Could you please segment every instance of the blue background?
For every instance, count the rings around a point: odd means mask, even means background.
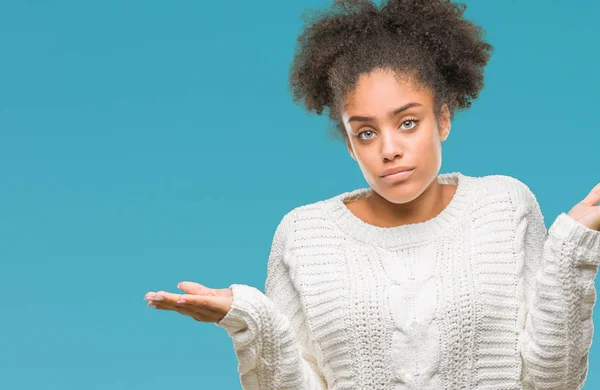
[[[292,102],[288,89],[288,71],[305,8],[327,8],[331,1],[101,1],[1,1],[0,7],[0,288],[3,300],[0,318],[0,389],[240,389],[232,343],[224,330],[171,312],[149,310],[142,298],[147,291],[175,291],[178,280],[192,280],[218,289],[239,282],[263,288],[272,235],[282,216],[292,208],[367,185],[342,143],[326,138],[327,118],[307,114]],[[486,72],[486,86],[470,111],[457,114],[449,140],[444,143],[442,172],[460,171],[468,175],[507,174],[523,180],[536,193],[549,227],[557,215],[580,201],[600,178],[598,162],[600,140],[597,115],[599,7],[594,1],[515,1],[468,2],[467,17],[483,26],[495,50]],[[587,389],[600,386],[600,344],[592,345]]]

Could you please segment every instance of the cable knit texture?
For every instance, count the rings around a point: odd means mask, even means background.
[[[302,390],[337,389],[394,389],[582,389],[588,370],[588,356],[593,334],[592,313],[596,298],[595,279],[600,261],[600,232],[588,228],[561,212],[547,231],[537,199],[525,183],[506,175],[475,177],[456,172],[437,175],[440,183],[458,185],[452,200],[440,214],[424,222],[392,227],[379,227],[360,220],[344,203],[371,195],[371,188],[361,188],[296,208],[286,214],[276,228],[267,265],[265,292],[244,284],[232,284],[233,300],[231,310],[215,325],[225,329],[233,341],[242,388],[247,390],[286,389]]]

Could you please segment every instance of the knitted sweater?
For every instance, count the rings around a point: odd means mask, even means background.
[[[267,390],[368,389],[581,389],[588,373],[588,355],[593,333],[592,313],[596,298],[594,283],[600,261],[600,232],[586,227],[562,212],[547,231],[539,204],[528,186],[514,177],[500,175],[477,177],[456,172],[437,175],[437,181],[459,185],[447,208],[430,220],[396,227],[380,227],[363,222],[344,205],[344,201],[369,196],[371,188],[361,188],[290,210],[276,227],[268,260],[265,292],[243,284],[232,284],[233,300],[231,310],[215,325],[225,329],[232,339],[243,389]]]

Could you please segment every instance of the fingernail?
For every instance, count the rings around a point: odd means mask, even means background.
[[[177,285],[177,288],[180,288],[180,281]]]
[[[182,304],[188,302],[185,300],[181,300],[177,301],[178,304]]]
[[[164,298],[161,296],[157,296],[151,299],[153,300],[160,301],[164,301]]]
[[[151,301],[147,306],[150,308],[157,309],[157,308],[154,304],[153,305]]]

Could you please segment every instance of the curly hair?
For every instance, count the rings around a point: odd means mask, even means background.
[[[446,0],[383,0],[379,8],[369,0],[336,0],[331,8],[325,11],[306,10],[303,16],[305,28],[298,38],[295,54],[289,73],[289,85],[293,101],[320,115],[327,109],[333,126],[327,130],[334,138],[347,136],[340,116],[345,100],[353,91],[360,76],[377,68],[390,69],[399,77],[408,77],[419,86],[429,88],[434,95],[434,110],[438,116],[442,103],[447,103],[452,118],[456,110],[462,110],[471,106],[471,101],[476,98],[483,87],[483,70],[494,47],[482,39],[484,32],[481,28],[462,18],[467,5]]]

